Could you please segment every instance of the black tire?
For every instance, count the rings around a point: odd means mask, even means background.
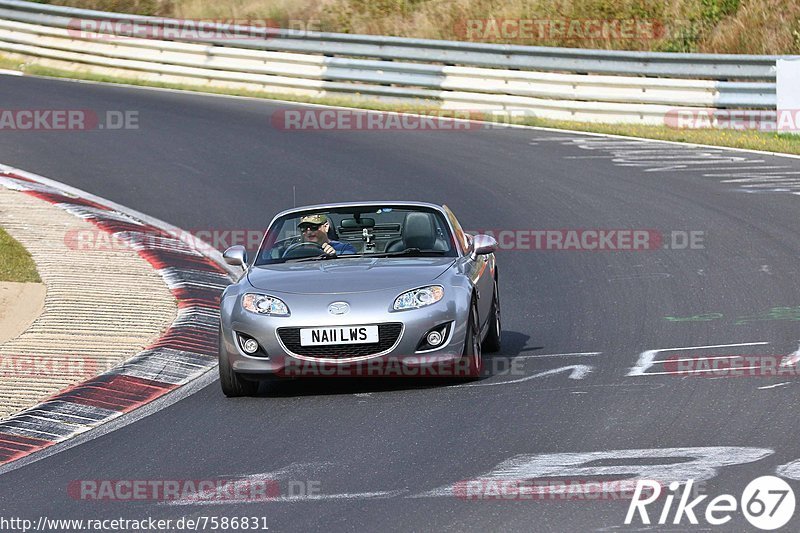
[[[501,350],[501,320],[499,294],[499,288],[497,279],[495,277],[494,284],[494,292],[490,318],[491,323],[486,338],[484,339],[482,347],[485,352],[492,353]]]
[[[255,395],[259,387],[259,382],[242,379],[234,372],[229,363],[227,355],[223,355],[221,348],[218,367],[219,369],[220,382],[223,393],[228,397],[238,397]],[[220,343],[222,337],[220,332]]]
[[[479,318],[476,300],[472,299],[467,325],[464,348],[459,369],[459,377],[468,380],[475,380],[480,378],[483,371],[483,365],[482,352],[480,338],[480,329]],[[460,374],[465,372],[465,376]]]

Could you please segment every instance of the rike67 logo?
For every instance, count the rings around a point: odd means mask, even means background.
[[[699,495],[692,499],[694,480],[689,480],[684,483],[675,482],[669,483],[667,496],[662,498],[662,486],[659,482],[651,480],[640,480],[637,484],[624,523],[630,525],[638,520],[643,524],[650,525],[654,519],[658,525],[681,525],[684,519],[689,523],[695,525],[699,524],[698,515],[708,524],[714,526],[727,524],[739,510],[753,527],[762,530],[774,530],[785,526],[793,516],[796,502],[793,490],[783,479],[773,476],[762,476],[752,481],[746,486],[739,499],[729,494],[719,495],[707,502],[708,495]],[[648,511],[658,512],[652,518]],[[656,502],[663,500],[663,506],[659,506]],[[674,500],[678,502],[673,509]]]

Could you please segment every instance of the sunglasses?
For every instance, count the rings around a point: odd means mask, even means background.
[[[305,225],[301,227],[300,228],[301,233],[309,230],[313,232],[317,231],[321,226],[322,225]]]

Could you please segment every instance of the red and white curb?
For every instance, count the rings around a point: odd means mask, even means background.
[[[232,279],[218,253],[209,247],[201,252],[177,236],[184,233],[164,223],[105,200],[37,175],[0,165],[0,186],[20,191],[44,200],[94,224],[100,229],[129,244],[158,271],[178,303],[177,317],[162,336],[144,350],[111,370],[62,391],[39,404],[0,421],[0,466],[12,462],[81,434],[134,410],[204,375],[217,364],[219,309],[219,296]]]

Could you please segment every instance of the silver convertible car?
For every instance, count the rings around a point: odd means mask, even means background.
[[[240,281],[227,287],[221,298],[219,368],[222,390],[228,397],[255,394],[260,381],[275,377],[354,376],[434,376],[473,379],[482,375],[482,351],[500,350],[501,332],[495,240],[491,236],[466,234],[449,207],[417,202],[366,202],[309,206],[283,211],[272,220],[255,256],[250,259],[243,246],[233,246],[224,252],[225,262],[245,269]]]

